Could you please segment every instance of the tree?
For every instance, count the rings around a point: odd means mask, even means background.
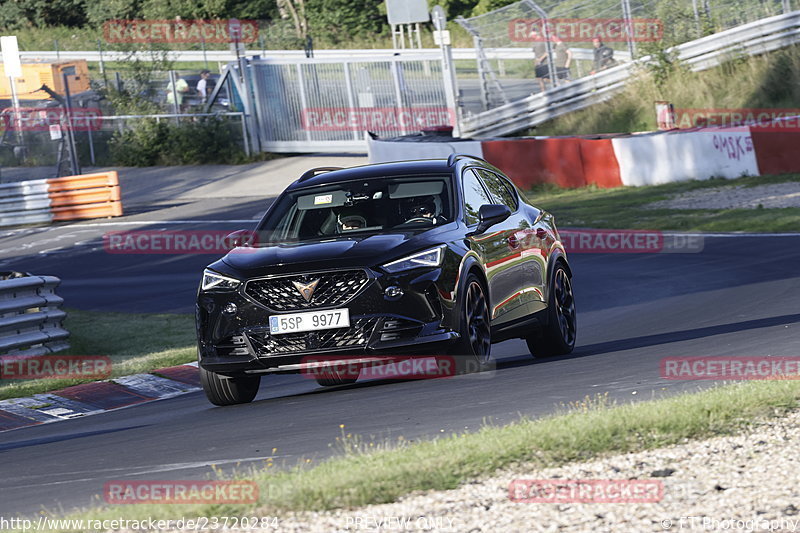
[[[291,18],[298,38],[305,38],[308,34],[308,20],[306,16],[305,0],[276,0],[278,8],[282,18]]]

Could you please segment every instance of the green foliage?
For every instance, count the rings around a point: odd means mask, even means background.
[[[307,0],[306,11],[309,22],[309,34],[316,39],[320,38],[332,44],[346,42],[356,36],[361,36],[369,34],[379,34],[388,29],[385,16],[381,11],[382,0]]]
[[[469,16],[484,14],[494,10],[516,2],[517,0],[479,0],[473,9]],[[448,11],[449,17],[450,15]]]
[[[81,26],[86,23],[85,4],[84,0],[1,0],[0,5],[0,27],[7,29],[14,29],[28,27],[45,27],[53,25],[64,25],[74,27]]]
[[[140,13],[141,5],[141,0],[106,0],[102,1],[95,1],[89,2],[86,6],[86,15],[88,20],[91,24],[98,25],[102,24],[105,20],[120,19],[130,19],[134,18]]]
[[[209,117],[176,124],[170,120],[141,119],[129,124],[125,130],[116,132],[110,142],[111,154],[116,164],[127,166],[142,166],[221,163],[222,164],[241,163],[244,159],[239,136],[234,134],[235,123],[221,118]]]

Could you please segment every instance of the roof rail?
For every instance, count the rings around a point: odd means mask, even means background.
[[[309,170],[302,174],[302,176],[296,181],[302,182],[312,178],[321,173],[339,170],[341,170],[345,167],[317,167]]]
[[[453,153],[448,156],[447,163],[448,166],[453,166],[458,158],[468,158],[480,161],[484,161],[484,160],[476,156],[471,155],[467,154],[457,153]]]

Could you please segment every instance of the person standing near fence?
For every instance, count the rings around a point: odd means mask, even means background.
[[[187,81],[182,78],[178,78],[175,84],[174,91],[172,82],[168,82],[166,90],[166,101],[168,105],[175,106],[176,102],[175,98],[177,97],[177,105],[179,112],[184,112],[183,104],[185,95],[189,92],[189,86]]]
[[[617,63],[613,57],[614,53],[613,49],[603,43],[601,39],[597,37],[593,39],[594,52],[593,69],[590,74],[594,74],[599,71],[615,66]]]
[[[208,94],[208,88],[207,81],[210,75],[210,70],[205,69],[200,72],[200,79],[195,87],[200,98],[200,104],[205,105],[207,100]]]
[[[544,79],[548,77],[547,49],[543,38],[536,28],[532,28],[529,37],[534,43],[532,48],[534,56],[534,71],[535,77],[539,83],[541,92],[545,91]]]

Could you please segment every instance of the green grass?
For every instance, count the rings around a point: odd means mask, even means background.
[[[732,56],[728,62],[716,68],[694,73],[680,67],[675,68],[661,85],[645,70],[621,92],[608,101],[558,118],[538,126],[519,135],[575,135],[605,133],[619,133],[657,130],[654,101],[670,101],[677,110],[686,109],[796,108],[800,97],[800,47],[793,46],[766,55],[747,58]]]
[[[158,368],[186,363],[196,360],[194,320],[192,315],[144,314],[113,313],[67,310],[66,329],[71,332],[70,349],[56,355],[68,355],[110,356],[112,363],[112,377],[116,377],[149,371]],[[0,380],[0,399],[22,397],[59,389],[93,380],[65,379],[40,379],[36,380]]]
[[[800,226],[800,208],[756,209],[644,209],[646,204],[670,198],[674,194],[700,189],[739,186],[750,187],[773,183],[795,182],[800,181],[800,175],[789,174],[774,176],[747,177],[735,179],[721,179],[699,180],[661,185],[604,189],[589,187],[574,189],[563,189],[550,185],[537,186],[526,193],[532,203],[554,214],[559,227],[637,229],[691,231],[796,232]]]
[[[529,463],[536,467],[548,467],[613,454],[678,444],[686,440],[738,433],[756,420],[777,416],[797,407],[800,396],[800,381],[770,381],[722,386],[701,392],[636,403],[613,406],[604,395],[569,406],[559,414],[536,420],[525,419],[502,427],[487,426],[474,433],[455,434],[415,443],[402,441],[373,443],[349,434],[339,421],[331,420],[328,429],[341,455],[317,464],[307,461],[288,469],[276,469],[270,459],[262,468],[233,476],[238,479],[253,479],[258,483],[260,496],[257,504],[243,505],[200,504],[182,505],[150,504],[100,507],[84,511],[72,517],[98,519],[123,516],[129,518],[188,516],[264,516],[287,511],[326,510],[392,502],[405,495],[418,491],[453,489],[470,480],[493,475],[501,470]],[[98,494],[102,489],[102,482],[98,482]]]

